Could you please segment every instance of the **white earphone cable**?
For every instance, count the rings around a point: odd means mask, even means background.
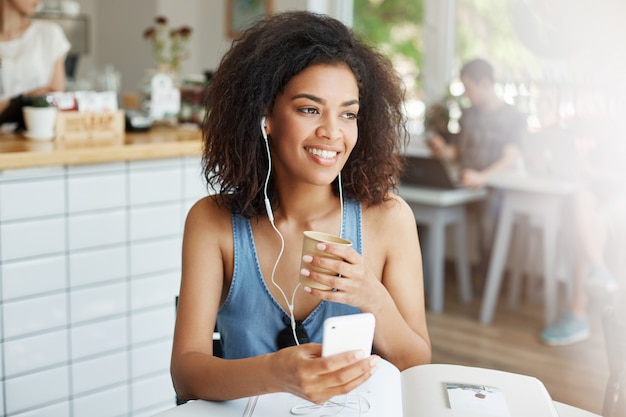
[[[284,238],[282,234],[275,225],[272,207],[268,197],[268,186],[271,174],[272,161],[269,147],[269,143],[264,125],[265,119],[264,117],[261,122],[261,127],[265,144],[268,160],[268,168],[264,186],[264,201],[268,218],[272,227],[281,240],[281,247],[278,255],[272,269],[271,276],[271,282],[279,291],[283,297],[289,309],[291,328],[295,343],[298,345],[300,344],[297,336],[295,315],[294,310],[296,292],[300,285],[300,281],[295,287],[291,297],[291,301],[290,303],[284,291],[275,281],[275,273],[281,258],[284,252],[285,244]]]
[[[284,291],[275,281],[275,273],[281,258],[284,252],[285,245],[285,241],[282,234],[275,225],[272,207],[268,197],[268,186],[271,175],[272,162],[268,139],[264,125],[265,121],[265,116],[261,120],[261,128],[268,158],[268,169],[264,184],[264,202],[269,221],[272,227],[281,240],[281,247],[278,255],[272,269],[271,276],[271,282],[279,291],[283,297],[289,309],[291,329],[296,345],[300,344],[297,336],[295,315],[294,311],[296,291],[302,283],[298,282],[291,296],[291,301],[290,303]],[[340,237],[343,237],[343,226],[344,206],[342,189],[341,170],[338,175],[338,181],[340,204]]]

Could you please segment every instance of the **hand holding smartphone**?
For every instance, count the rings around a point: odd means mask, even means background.
[[[373,314],[369,313],[360,313],[354,314],[327,318],[324,323],[323,337],[322,356],[325,357],[349,351],[358,350],[362,350],[365,356],[371,355],[375,325],[375,318]]]

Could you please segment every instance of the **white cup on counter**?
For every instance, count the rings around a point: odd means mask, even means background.
[[[27,130],[23,133],[28,139],[37,140],[52,140],[55,136],[55,131],[57,115],[58,111],[56,107],[39,107],[25,106],[23,109],[24,122]]]

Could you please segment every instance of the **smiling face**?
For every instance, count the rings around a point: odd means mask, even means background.
[[[318,64],[310,67],[293,77],[286,86],[284,92],[277,97],[272,113],[267,119],[267,130],[272,151],[274,171],[279,178],[299,180],[318,185],[329,185],[340,172],[356,143],[358,134],[357,123],[357,116],[359,108],[359,92],[356,80],[351,70],[345,65]]]

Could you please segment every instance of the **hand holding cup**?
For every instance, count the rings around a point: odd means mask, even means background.
[[[351,246],[353,243],[338,236],[326,233],[313,231],[305,231],[302,252],[302,256],[306,255],[321,256],[334,259],[343,259],[319,250],[315,247],[319,243],[339,244],[342,245]],[[332,288],[311,280],[307,276],[300,275],[300,281],[303,285],[322,290],[332,290]],[[337,276],[338,274],[334,271],[323,268],[302,262],[301,267],[313,271]]]

